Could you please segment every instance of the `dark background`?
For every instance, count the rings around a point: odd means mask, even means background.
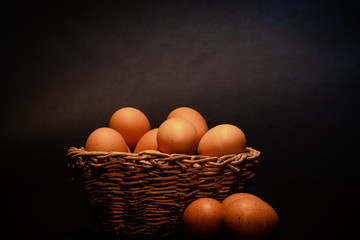
[[[357,147],[359,130],[358,97],[360,71],[359,56],[360,28],[356,23],[360,9],[356,1],[280,1],[141,1],[105,3],[53,1],[49,3],[25,2],[12,2],[1,7],[1,158],[2,207],[1,217],[6,223],[2,232],[29,239],[95,239],[90,216],[78,184],[70,180],[72,173],[67,167],[65,155],[70,146],[82,147],[91,131],[101,126],[106,126],[112,113],[124,106],[136,107],[147,115],[153,127],[157,127],[172,109],[181,106],[189,106],[199,111],[207,120],[209,128],[221,123],[230,123],[242,128],[248,139],[248,145],[262,151],[262,160],[258,167],[251,191],[272,205],[280,216],[281,226],[275,239],[301,239],[315,237],[322,239],[345,238],[357,233],[358,223],[358,171],[356,167],[359,157],[354,151]]]

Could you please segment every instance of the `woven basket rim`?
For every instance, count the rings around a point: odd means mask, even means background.
[[[89,151],[82,147],[77,147],[71,146],[68,150],[66,157],[71,158],[80,156],[107,157],[123,157],[127,158],[128,156],[132,160],[144,160],[140,157],[145,155],[163,158],[164,161],[169,160],[169,158],[173,158],[196,159],[202,159],[217,160],[228,159],[234,157],[240,158],[240,157],[245,155],[248,159],[257,158],[260,156],[261,152],[251,147],[246,147],[246,151],[241,153],[235,154],[229,154],[218,157],[216,156],[210,156],[195,154],[194,155],[174,153],[172,154],[164,153],[159,151],[149,150],[142,151],[138,153],[120,152],[115,151],[111,152],[103,151]]]
[[[254,149],[250,147],[247,147],[245,152],[237,154],[230,154],[219,157],[214,157],[201,155],[171,154],[151,151],[143,151],[138,153],[118,152],[89,151],[88,151],[83,148],[70,147],[66,156],[69,160],[69,167],[76,159],[80,159],[80,163],[76,164],[84,165],[83,159],[89,159],[92,164],[101,164],[102,159],[115,159],[120,158],[127,161],[138,164],[147,165],[149,164],[158,167],[163,168],[163,163],[172,162],[179,166],[181,169],[185,170],[198,164],[206,163],[215,167],[227,167],[239,174],[240,170],[236,165],[238,165],[244,161],[258,161],[260,156],[260,151]]]

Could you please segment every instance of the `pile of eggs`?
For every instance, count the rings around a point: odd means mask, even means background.
[[[136,108],[130,107],[123,107],[115,112],[110,119],[108,127],[101,127],[92,132],[87,139],[85,146],[86,151],[126,152],[138,153],[147,150],[153,150],[171,154],[175,153],[192,155],[196,153],[200,155],[218,157],[229,154],[237,154],[246,151],[246,137],[241,129],[231,124],[221,124],[209,129],[207,123],[202,115],[197,111],[188,107],[180,107],[175,109],[169,113],[166,120],[162,122],[160,126],[152,129],[149,121],[145,114]]]
[[[221,203],[215,199],[209,198],[199,198],[188,205],[184,211],[182,220],[184,229],[188,236],[194,239],[220,239],[219,236],[227,236],[231,239],[268,239],[274,236],[277,231],[279,224],[279,218],[275,210],[267,203],[255,195],[248,193],[236,193],[227,197]]]
[[[152,128],[146,115],[136,108],[130,107],[125,107],[118,110],[111,116],[108,127],[102,127],[95,130],[88,137],[84,148],[88,151],[123,152],[136,153],[147,150],[158,151],[170,154],[195,154],[220,157],[229,154],[238,154],[244,152],[247,144],[245,135],[241,129],[231,124],[221,124],[209,129],[204,117],[194,109],[187,107],[179,107],[170,112],[167,117],[158,128]],[[229,236],[235,239],[263,239],[275,234],[278,224],[278,215],[272,207],[257,196],[246,193],[236,193],[226,198],[222,203],[212,198],[199,198],[188,205],[184,211],[182,220],[185,231],[192,239],[207,239],[216,237],[225,232]]]

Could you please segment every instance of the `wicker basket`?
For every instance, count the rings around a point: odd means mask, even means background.
[[[235,192],[246,192],[251,180],[254,176],[254,170],[259,160],[260,152],[248,146],[246,152],[236,155],[227,155],[219,158],[196,155],[165,154],[153,151],[145,151],[137,154],[120,152],[90,152],[82,148],[70,147],[67,155],[69,167],[75,168],[75,177],[81,184],[85,195],[88,201],[90,210],[93,216],[96,229],[101,232],[109,232],[128,237],[148,235],[153,236],[164,236],[174,233],[181,222],[183,212],[188,204],[198,198],[209,197],[222,201],[227,196]]]

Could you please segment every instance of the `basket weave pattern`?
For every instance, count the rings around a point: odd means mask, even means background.
[[[244,153],[228,155],[220,157],[211,157],[196,155],[168,154],[151,151],[145,151],[137,154],[120,152],[90,152],[82,148],[71,147],[68,151],[68,165],[76,170],[75,176],[82,186],[94,219],[95,226],[98,231],[112,232],[130,237],[140,235],[163,236],[173,233],[181,221],[182,215],[187,205],[196,199],[204,197],[210,197],[221,201],[231,193],[245,191],[254,175],[255,168],[259,160],[260,152],[250,147]]]

